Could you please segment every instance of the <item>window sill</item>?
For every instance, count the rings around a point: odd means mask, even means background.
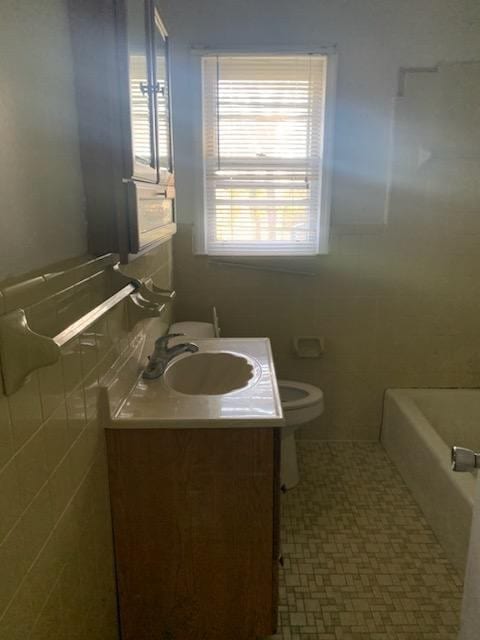
[[[329,254],[316,254],[318,255],[300,256],[264,256],[243,257],[241,256],[216,256],[206,255],[209,264],[217,268],[244,269],[251,270],[276,272],[304,276],[312,276],[316,275],[318,268],[319,261]]]

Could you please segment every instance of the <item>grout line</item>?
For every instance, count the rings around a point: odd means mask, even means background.
[[[83,473],[82,478],[62,512],[56,521],[49,534],[45,540],[42,546],[28,568],[25,572],[23,577],[14,593],[6,605],[3,611],[0,615],[0,622],[2,621],[10,606],[22,587],[32,569],[44,550],[59,526],[60,522],[71,505],[78,493],[80,488],[96,462],[96,455],[94,458],[84,474]],[[48,480],[47,480],[36,495],[34,499],[44,488],[48,484]],[[9,533],[11,532],[14,527],[13,526]]]
[[[42,421],[38,427],[0,468],[0,475],[4,472],[11,463],[38,434],[51,419],[56,412],[63,404],[66,406],[67,401],[81,387],[85,388],[84,384],[87,378],[91,375],[93,371],[99,367],[101,363],[105,361],[113,349],[113,347],[110,347],[101,360],[97,362],[97,365],[90,370],[87,374],[83,376],[81,381],[67,394],[64,392],[64,397],[46,419],[43,416],[43,408],[42,411]],[[131,341],[129,340],[128,345],[123,349],[115,360],[113,364],[131,347]],[[40,398],[40,405],[41,403],[41,392],[39,387],[38,390],[38,394]],[[13,429],[14,425],[10,423],[10,428]],[[102,378],[106,375],[106,371],[102,377]],[[57,464],[54,470],[59,466]],[[67,452],[71,449],[69,448]]]
[[[92,423],[96,421],[97,417],[86,423],[82,430],[68,448],[57,464],[49,474],[47,478],[15,521],[11,528],[6,533],[0,541],[0,547],[6,539],[12,532],[29,509],[32,503],[36,500],[39,495],[50,482],[51,478],[65,460],[84,433]],[[16,454],[12,458],[12,459],[18,454]],[[60,516],[63,515],[63,511]]]
[[[47,606],[50,598],[53,592],[62,578],[67,564],[65,563],[62,567],[52,586],[45,599],[41,608],[32,625],[32,632],[34,631],[36,626]],[[1,622],[1,617],[0,620]]]

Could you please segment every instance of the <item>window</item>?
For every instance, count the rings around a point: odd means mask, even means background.
[[[328,248],[329,194],[328,163],[324,161],[328,137],[326,123],[330,116],[326,108],[330,57],[318,54],[300,55],[237,55],[203,56],[202,61],[203,108],[204,215],[203,252],[212,255],[309,255],[326,252]]]

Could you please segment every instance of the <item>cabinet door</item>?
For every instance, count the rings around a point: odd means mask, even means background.
[[[171,429],[119,430],[106,431],[122,640],[245,640],[272,635],[276,626],[276,578],[271,566],[276,519],[272,492],[276,484],[275,437],[272,429]]]
[[[150,2],[143,0],[125,0],[125,22],[128,64],[129,107],[130,115],[131,153],[131,167],[127,167],[127,173],[125,177],[153,182],[157,181],[155,126],[155,102],[152,51],[151,45],[152,33]]]
[[[154,101],[156,128],[156,141],[158,176],[159,184],[168,184],[172,182],[171,177],[173,170],[171,131],[169,66],[168,51],[168,35],[154,3],[152,1],[152,25],[154,88]]]

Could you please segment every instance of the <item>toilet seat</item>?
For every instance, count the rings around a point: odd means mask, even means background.
[[[310,407],[313,405],[321,405],[323,411],[323,393],[321,389],[307,383],[287,380],[278,380],[278,385],[280,393],[282,406],[283,410],[286,411]],[[296,391],[297,398],[288,399],[288,388]],[[283,389],[287,392],[282,398],[282,389]],[[297,394],[301,394],[300,398]]]

